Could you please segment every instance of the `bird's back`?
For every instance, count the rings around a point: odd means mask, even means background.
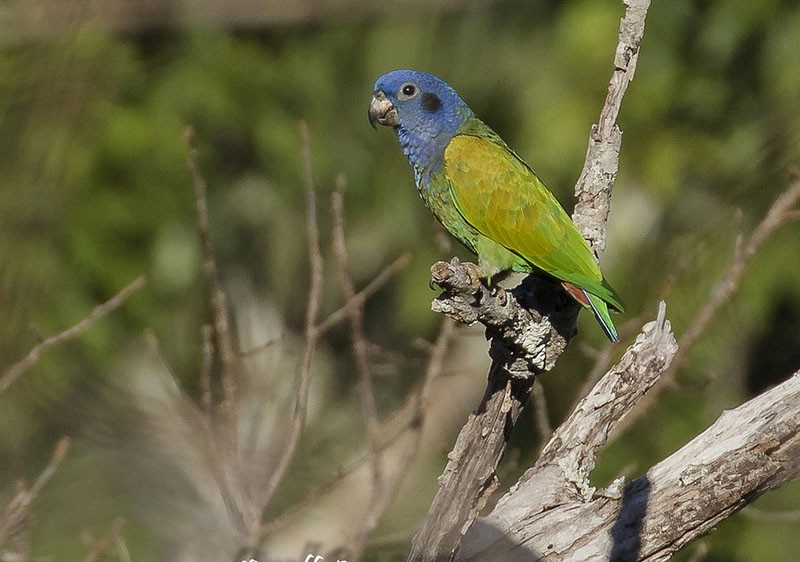
[[[475,117],[449,142],[444,155],[444,167],[454,204],[464,221],[479,234],[475,246],[481,259],[481,236],[501,246],[519,259],[510,259],[501,253],[499,257],[504,263],[496,264],[498,269],[510,268],[520,271],[541,270],[557,278],[574,284],[608,301],[612,306],[621,305],[615,291],[606,283],[588,245],[563,208],[534,172],[486,125]],[[484,246],[494,251],[489,243],[483,242]]]

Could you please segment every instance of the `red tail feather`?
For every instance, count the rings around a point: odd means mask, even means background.
[[[591,308],[591,304],[584,290],[580,288],[573,284],[569,283],[565,281],[562,281],[562,285],[567,292],[579,303],[585,307]]]

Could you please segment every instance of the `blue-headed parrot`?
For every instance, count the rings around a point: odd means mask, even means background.
[[[582,305],[591,310],[609,339],[616,342],[619,337],[609,314],[609,308],[622,312],[624,307],[619,295],[604,278],[589,246],[560,204],[535,173],[496,133],[477,117],[451,86],[433,75],[413,70],[396,70],[380,77],[375,84],[369,110],[369,119],[374,128],[377,124],[392,127],[397,134],[404,153],[412,166],[416,185],[423,201],[442,225],[479,258],[480,269],[487,278],[505,271],[545,274],[559,281],[566,291]]]

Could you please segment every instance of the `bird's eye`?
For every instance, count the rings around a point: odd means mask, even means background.
[[[403,100],[407,100],[412,98],[416,96],[419,91],[416,85],[412,83],[405,83],[400,87],[400,91],[398,93],[398,99]]]

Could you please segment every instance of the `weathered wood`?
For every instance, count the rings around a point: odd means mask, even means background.
[[[440,487],[425,519],[413,540],[408,562],[426,562],[451,559],[458,547],[459,540],[473,522],[490,486],[489,482],[505,447],[506,440],[528,398],[535,375],[551,368],[574,334],[578,307],[563,300],[563,292],[553,291],[553,284],[541,279],[528,278],[529,285],[511,293],[501,290],[491,290],[482,285],[470,264],[461,264],[455,260],[449,263],[440,262],[433,266],[431,282],[443,288],[445,293],[433,302],[432,309],[469,324],[478,321],[486,326],[487,337],[491,338],[490,354],[493,360],[486,393],[477,413],[472,416],[462,430],[439,482]],[[606,224],[610,209],[611,191],[617,172],[622,136],[616,122],[622,98],[635,71],[649,0],[625,0],[626,12],[620,23],[619,39],[608,94],[597,125],[592,128],[584,167],[576,186],[576,202],[573,220],[598,255],[605,248]],[[514,392],[502,391],[511,398],[502,399],[496,395],[510,384]]]
[[[471,415],[461,431],[439,482],[439,489],[425,518],[413,541],[408,561],[443,561],[451,558],[463,534],[477,517],[488,498],[497,486],[495,472],[512,429],[529,398],[536,375],[552,367],[574,333],[578,307],[565,297],[559,286],[544,279],[530,277],[512,292],[497,288],[489,289],[481,282],[472,264],[453,259],[450,263],[440,262],[432,266],[432,282],[443,288],[445,292],[432,303],[434,309],[464,323],[482,322],[486,327],[487,335],[491,340],[490,353],[493,359],[485,394],[476,412]]]
[[[455,445],[448,457],[447,466],[439,479],[440,487],[428,513],[412,544],[409,560],[432,561],[444,561],[450,559],[463,534],[485,506],[486,501],[497,488],[495,469],[505,448],[508,432],[516,422],[529,396],[534,380],[511,379],[501,373],[493,373],[490,377],[490,384],[480,410],[472,414],[463,428]]]
[[[799,371],[784,383],[732,410],[723,412],[714,424],[678,451],[654,466],[644,475],[624,486],[621,480],[604,490],[596,491],[589,486],[586,474],[559,455],[544,456],[498,504],[488,516],[478,520],[464,538],[457,560],[475,562],[483,561],[530,562],[541,560],[564,562],[627,561],[658,562],[666,560],[685,544],[708,532],[718,523],[766,491],[779,487],[800,474],[800,375]],[[585,413],[585,404],[576,409],[575,431],[594,434],[596,419]],[[622,403],[624,397],[610,397],[612,405]],[[636,386],[622,392],[627,395],[640,390]],[[559,449],[562,445],[551,442],[552,448]],[[610,411],[615,407],[610,405],[603,410]]]

